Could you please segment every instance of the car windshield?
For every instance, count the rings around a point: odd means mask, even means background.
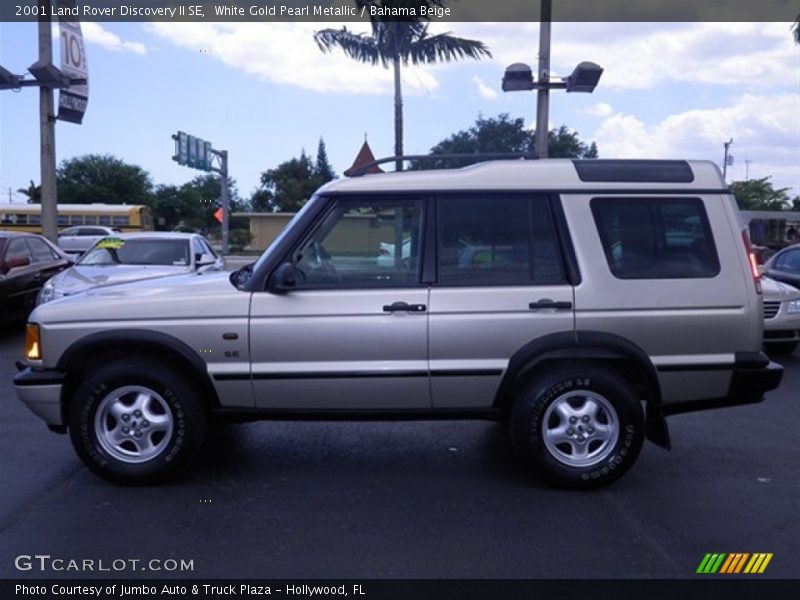
[[[132,265],[155,265],[186,266],[190,265],[188,240],[160,239],[136,239],[104,238],[80,259],[77,264],[88,266]]]

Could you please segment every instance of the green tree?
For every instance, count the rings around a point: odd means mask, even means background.
[[[20,188],[16,191],[21,193],[27,197],[27,203],[41,203],[41,186],[36,185],[31,179],[28,188]]]
[[[160,185],[156,188],[151,204],[158,228],[165,230],[181,229],[209,233],[216,233],[221,225],[213,216],[220,205],[220,178],[210,173],[204,173],[197,176],[190,181],[180,186],[170,185]],[[229,179],[229,192],[231,200],[231,212],[237,212],[247,208],[238,197],[235,180]],[[235,225],[232,218],[231,229],[242,224]]]
[[[269,211],[295,212],[301,208],[319,186],[319,182],[312,160],[302,151],[300,158],[293,158],[280,164],[273,169],[265,171],[261,176],[261,189],[256,192],[259,196],[258,201],[261,206],[266,206]],[[251,197],[251,206],[254,201]]]
[[[302,206],[320,186],[335,178],[335,174],[328,160],[324,140],[320,138],[316,159],[313,163],[311,159],[303,150],[299,158],[293,158],[280,164],[276,167],[262,173],[260,178],[261,186],[250,196],[250,206],[253,211],[275,212],[279,211],[292,212],[299,210]]]
[[[325,145],[324,140],[320,137],[317,152],[315,168],[316,174],[321,181],[322,184],[332,180],[336,177],[335,173],[329,162]]]
[[[394,79],[394,110],[395,156],[403,155],[403,126],[401,66],[450,61],[464,58],[479,59],[492,56],[487,47],[480,41],[457,37],[449,33],[430,35],[427,22],[400,20],[396,17],[371,17],[371,34],[357,34],[344,27],[340,29],[325,29],[314,33],[315,40],[323,53],[339,47],[347,56],[357,61],[374,65],[379,63],[385,68],[392,67]],[[355,0],[359,11],[364,7],[377,6],[394,8],[419,7],[419,0]],[[430,5],[443,5],[444,0],[426,2]],[[396,170],[402,170],[402,160],[397,160]]]
[[[475,124],[468,129],[457,132],[435,145],[430,151],[429,155],[452,154],[521,153],[535,153],[535,132],[525,128],[523,118],[512,118],[505,112],[493,118],[486,118],[479,116]],[[597,146],[594,142],[588,145],[580,140],[577,133],[563,125],[557,129],[548,132],[548,155],[553,158],[598,158]],[[415,161],[412,164],[411,169],[452,168],[472,164],[476,160],[464,159],[451,160],[447,159]]]
[[[792,204],[787,192],[788,188],[775,189],[769,177],[732,182],[729,186],[741,210],[771,210],[776,211],[789,210]]]
[[[141,204],[150,202],[153,186],[150,174],[139,166],[126,163],[111,155],[89,154],[63,161],[57,171],[57,190],[59,203],[77,203],[82,204],[96,202],[112,204]]]

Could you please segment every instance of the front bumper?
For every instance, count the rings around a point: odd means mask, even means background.
[[[781,365],[771,361],[764,352],[738,352],[735,356],[731,381],[727,395],[723,397],[666,404],[661,407],[662,415],[667,416],[696,411],[758,403],[764,400],[765,393],[778,387],[782,379],[783,369]]]
[[[17,396],[32,412],[45,421],[48,425],[60,427],[65,425],[62,412],[61,399],[61,394],[65,378],[65,374],[59,371],[51,370],[37,370],[27,367],[15,376],[13,381]]]

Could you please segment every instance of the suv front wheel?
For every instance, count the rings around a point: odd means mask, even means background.
[[[609,484],[624,474],[635,462],[644,440],[644,417],[641,404],[627,383],[615,374],[601,367],[552,369],[538,376],[518,395],[512,408],[510,422],[512,440],[516,453],[529,463],[540,477],[557,486],[575,489],[590,489]]]
[[[145,484],[163,479],[188,462],[199,450],[205,437],[207,426],[207,416],[195,390],[173,371],[161,365],[147,361],[127,360],[103,366],[89,375],[78,387],[72,401],[69,420],[71,441],[81,459],[94,472],[111,481],[126,484]]]

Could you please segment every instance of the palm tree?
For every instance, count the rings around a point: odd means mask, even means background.
[[[449,33],[429,35],[428,24],[418,21],[403,21],[377,17],[371,19],[372,34],[357,34],[344,27],[340,29],[325,29],[314,33],[315,41],[324,53],[338,47],[353,60],[374,65],[380,63],[384,68],[393,67],[394,80],[395,156],[403,156],[403,123],[401,77],[401,65],[433,63],[468,58],[478,60],[492,55],[487,47],[480,41],[457,37]],[[382,6],[402,6],[409,2],[383,0]],[[375,0],[355,0],[359,10],[365,5],[376,4]],[[402,170],[404,161],[397,159],[396,170]],[[431,0],[429,4],[442,4],[442,0]]]
[[[795,43],[800,44],[800,16],[798,16],[798,17],[795,21],[792,29],[795,42]]]
[[[23,194],[28,197],[27,203],[41,203],[41,186],[37,186],[31,179],[29,187],[27,188],[21,188],[16,191]]]

